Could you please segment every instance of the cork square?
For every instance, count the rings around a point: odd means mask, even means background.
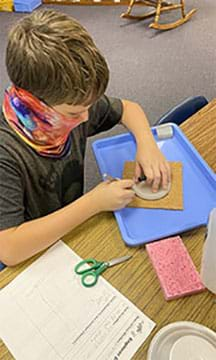
[[[142,199],[137,196],[127,205],[127,207],[144,208],[148,208],[178,210],[183,210],[183,179],[182,181],[183,176],[182,164],[181,162],[169,162],[171,169],[171,188],[168,194],[164,197],[160,199],[156,200],[148,200]],[[135,161],[127,161],[124,165],[123,175],[123,179],[134,179]]]

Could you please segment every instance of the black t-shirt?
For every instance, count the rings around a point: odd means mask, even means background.
[[[121,120],[123,106],[121,100],[104,96],[89,109],[89,120],[71,131],[71,148],[68,154],[64,158],[55,159],[41,156],[21,139],[7,123],[2,114],[0,117],[0,230],[19,225],[27,220],[39,218],[53,212],[75,200],[83,194],[84,160],[87,137],[91,136],[111,128]]]

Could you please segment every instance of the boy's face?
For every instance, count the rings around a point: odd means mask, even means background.
[[[60,113],[60,114],[64,115],[69,118],[73,118],[78,120],[80,123],[88,121],[88,111],[91,105],[87,106],[77,105],[61,104],[59,105],[53,106],[53,109]]]

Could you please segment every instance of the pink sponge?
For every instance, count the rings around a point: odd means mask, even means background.
[[[160,284],[163,290],[166,300],[175,299],[187,295],[192,294],[203,291],[205,288],[201,281],[200,277],[186,248],[183,243],[182,239],[178,236],[169,238],[146,245],[147,252],[149,256],[159,279]]]

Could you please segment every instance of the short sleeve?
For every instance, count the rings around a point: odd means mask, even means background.
[[[89,114],[89,121],[86,123],[88,127],[87,136],[92,136],[98,133],[109,130],[114,126],[120,122],[122,116],[123,110],[123,105],[121,100],[116,98],[110,97],[104,95],[91,107]]]
[[[21,174],[19,170],[16,165],[15,161],[9,157],[7,153],[2,149],[0,147],[0,231],[12,227],[17,226],[24,222],[24,190],[22,178]]]

